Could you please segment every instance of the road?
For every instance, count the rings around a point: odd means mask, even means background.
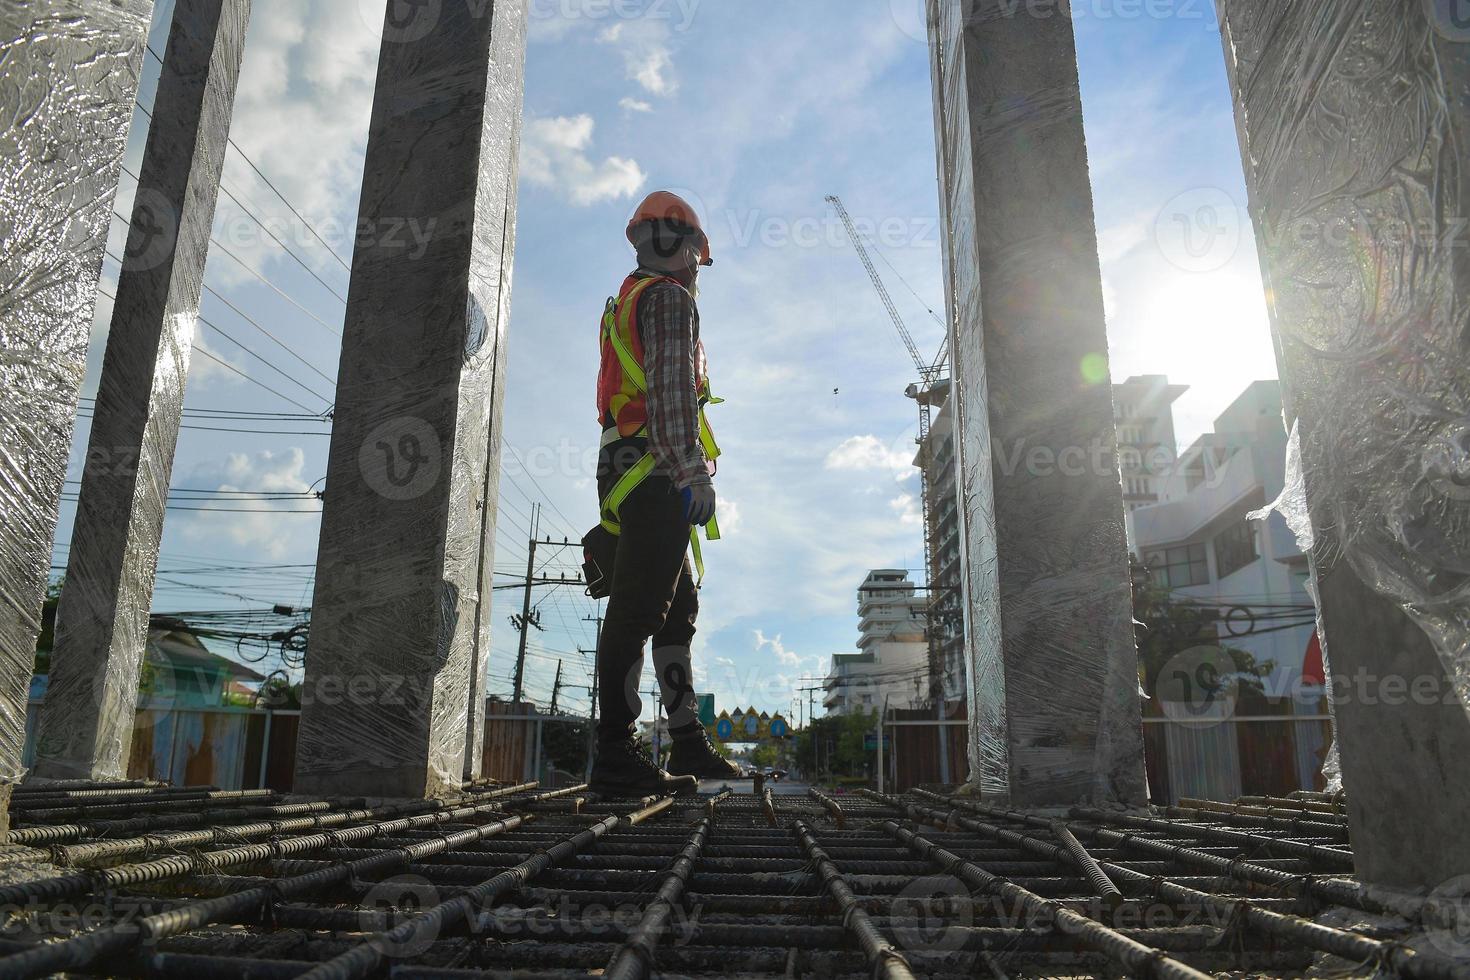
[[[699,789],[700,793],[716,793],[727,786],[738,794],[751,794],[753,790],[753,782],[750,778],[736,780],[702,780]],[[773,795],[806,795],[810,784],[805,782],[788,779],[775,782],[767,780],[767,785],[771,788]]]

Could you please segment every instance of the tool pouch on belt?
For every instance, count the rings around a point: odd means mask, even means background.
[[[582,543],[584,556],[583,577],[586,584],[586,594],[593,599],[607,598],[611,594],[613,574],[618,538],[599,523],[583,536]]]

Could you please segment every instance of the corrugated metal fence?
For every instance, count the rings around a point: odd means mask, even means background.
[[[292,790],[299,710],[268,710],[230,707],[180,708],[140,708],[136,717],[127,778],[163,780],[179,785],[211,785],[226,789],[270,788],[287,793]],[[528,706],[491,701],[487,705],[483,759],[483,776],[511,783],[535,776],[536,722],[527,716]],[[40,703],[32,700],[27,710],[27,735],[23,763],[29,768],[34,758],[35,725]]]

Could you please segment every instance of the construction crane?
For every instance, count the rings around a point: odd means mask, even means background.
[[[933,362],[924,358],[885,286],[848,212],[838,196],[829,194],[825,199],[836,211],[888,315],[917,369],[920,381],[907,387],[905,395],[916,401],[919,409],[919,428],[917,440],[920,464],[925,567],[929,590],[926,606],[926,632],[931,679],[936,686],[943,672],[939,647],[939,631],[936,621],[936,609],[939,597],[935,588],[936,570],[934,563],[933,520],[931,501],[929,442],[932,396],[938,386],[944,384],[948,357],[948,332]]]

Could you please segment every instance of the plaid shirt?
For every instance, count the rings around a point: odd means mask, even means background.
[[[705,352],[699,339],[699,318],[696,304],[688,291],[672,282],[660,282],[648,288],[639,300],[637,321],[645,359],[644,367],[647,378],[647,443],[657,462],[659,472],[666,474],[678,488],[710,482],[714,464],[706,460],[699,438],[699,399],[695,374],[706,374]]]

